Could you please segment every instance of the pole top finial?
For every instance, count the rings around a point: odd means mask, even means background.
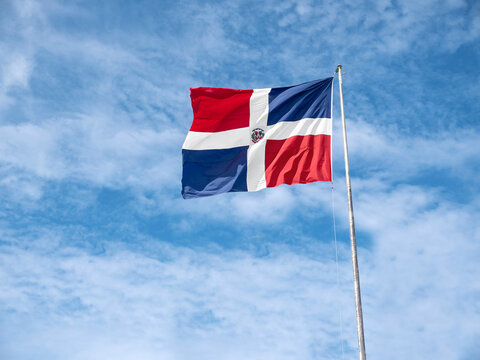
[[[342,69],[342,65],[339,64],[339,66],[338,64],[335,72],[337,73]]]

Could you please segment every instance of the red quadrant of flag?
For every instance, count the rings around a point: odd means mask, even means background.
[[[194,116],[193,122],[190,131],[201,132],[218,132],[247,127],[249,126],[250,110],[250,100],[253,90],[244,90],[217,88],[200,87],[191,89],[191,100]]]
[[[273,187],[283,184],[290,184],[309,183],[317,181],[331,181],[331,137],[326,135],[310,135],[306,136],[295,136],[282,140],[267,140],[266,145],[265,164],[266,187]]]

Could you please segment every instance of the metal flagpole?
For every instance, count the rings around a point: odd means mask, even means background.
[[[354,218],[352,198],[350,177],[348,151],[346,129],[344,110],[343,92],[342,83],[342,65],[338,65],[336,71],[338,73],[342,124],[343,131],[344,153],[347,193],[348,200],[349,220],[351,246],[353,273],[354,287],[356,310],[356,317],[359,353],[359,360],[366,360],[365,343],[364,336],[363,317],[361,299],[360,284],[357,253]]]

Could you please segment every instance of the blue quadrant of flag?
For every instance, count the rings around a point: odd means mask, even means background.
[[[184,198],[193,197],[198,197],[198,189],[202,189],[201,191],[203,196],[207,196],[214,195],[218,193],[228,192],[247,191],[246,173],[247,171],[247,154],[248,146],[227,149],[209,150],[182,150],[183,156],[183,176],[184,180],[183,189]]]
[[[298,85],[279,88],[272,88],[269,93],[269,103],[268,126],[281,121],[296,121],[305,118],[330,118],[331,116],[331,78],[319,81],[313,81]]]

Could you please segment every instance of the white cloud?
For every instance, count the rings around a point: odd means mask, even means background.
[[[79,350],[82,358],[96,358],[116,350],[118,342],[125,351],[123,358],[129,359],[137,351],[147,357],[157,354],[173,359],[200,358],[243,358],[278,359],[295,357],[314,358],[319,354],[326,358],[337,358],[339,353],[339,305],[343,312],[345,337],[348,342],[347,353],[353,356],[356,343],[348,246],[340,245],[341,295],[337,291],[333,247],[319,244],[304,251],[294,246],[268,243],[268,255],[258,255],[247,250],[223,249],[205,243],[203,249],[189,249],[149,239],[141,249],[133,245],[121,245],[98,238],[94,241],[106,250],[104,254],[94,254],[85,249],[67,246],[73,234],[49,230],[24,236],[15,231],[4,232],[1,255],[2,275],[1,304],[10,314],[3,323],[15,328],[2,340],[16,345],[22,338],[24,348],[44,355],[54,352],[59,359],[88,342],[94,346]],[[358,239],[361,245],[365,233],[372,237],[373,245],[370,250],[360,247],[360,263],[368,353],[372,359],[426,357],[447,358],[463,356],[461,352],[474,346],[480,315],[475,294],[480,290],[479,273],[475,264],[480,252],[479,242],[480,230],[475,221],[479,214],[477,206],[438,202],[438,193],[411,186],[381,191],[361,185],[356,204]],[[5,348],[11,356],[28,357],[28,350],[23,355],[12,346]],[[22,316],[28,317],[31,325],[22,331]]]
[[[61,157],[56,152],[57,143],[56,134],[49,129],[30,124],[21,124],[16,126],[2,126],[0,129],[1,138],[0,145],[0,161],[12,167],[16,167],[29,171],[38,176],[47,178],[61,176],[63,171],[61,161]]]
[[[423,193],[420,188],[404,188],[385,194],[379,194],[374,191],[359,197],[357,205],[360,227],[366,227],[375,238],[375,262],[370,265],[377,276],[364,282],[365,291],[377,294],[370,301],[366,314],[375,314],[371,324],[372,350],[373,357],[382,358],[391,356],[392,352],[399,358],[414,358],[420,353],[436,358],[458,358],[466,355],[461,352],[472,347],[479,335],[478,323],[480,319],[478,304],[474,294],[478,293],[480,286],[478,270],[474,269],[475,259],[480,253],[478,243],[480,230],[474,220],[478,215],[478,207],[461,206],[444,202],[437,204],[438,197]],[[409,332],[413,339],[418,339],[415,347],[404,347],[404,332]]]
[[[349,153],[352,166],[362,170],[357,172],[359,177],[371,176],[372,172],[387,176],[390,181],[404,181],[416,176],[428,174],[430,170],[447,170],[451,176],[465,180],[469,179],[471,174],[470,168],[476,161],[478,131],[471,129],[443,130],[424,132],[416,134],[409,131],[402,131],[396,127],[360,120],[349,122],[348,127]],[[343,143],[340,137],[341,129],[337,129],[337,135],[335,139],[335,153],[339,154],[343,152]]]
[[[3,54],[3,62],[0,66],[0,108],[5,108],[14,102],[15,98],[10,92],[17,89],[21,90],[25,90],[29,88],[29,82],[33,66],[32,62],[24,55],[17,53],[12,54]],[[0,54],[2,54],[1,49]]]
[[[31,72],[31,65],[27,59],[23,55],[15,54],[10,57],[9,61],[7,61],[2,70],[2,86],[6,89],[13,86],[28,87],[28,82]]]
[[[259,258],[248,252],[236,250],[226,251],[193,250],[159,243],[144,253],[105,243],[107,253],[97,256],[76,248],[60,247],[48,239],[56,234],[46,233],[44,239],[24,239],[34,245],[27,248],[22,245],[23,241],[4,246],[2,254],[2,307],[16,316],[6,318],[10,327],[15,325],[13,321],[25,314],[32,319],[26,329],[15,328],[11,333],[21,337],[2,336],[2,349],[7,357],[25,357],[36,351],[37,355],[55,353],[54,358],[62,358],[80,350],[79,358],[97,358],[113,351],[118,343],[123,344],[127,354],[117,354],[122,358],[130,358],[136,352],[149,356],[155,353],[164,354],[164,358],[185,359],[195,356],[200,359],[224,358],[241,359],[247,357],[265,359],[278,359],[296,357],[311,357],[313,352],[323,351],[338,346],[338,309],[335,267],[331,261],[289,251],[278,251],[272,244],[270,256]],[[20,350],[14,347],[26,333],[30,334]],[[346,334],[351,334],[353,327],[346,324]],[[83,343],[93,343],[91,347],[81,349]],[[351,347],[355,338],[349,340]]]
[[[104,186],[124,186],[128,184],[145,189],[175,183],[178,176],[178,158],[172,155],[180,146],[184,136],[177,129],[157,131],[145,127],[141,127],[100,114],[96,114],[89,117],[83,116],[73,119],[58,119],[46,121],[39,125],[28,124],[10,125],[0,127],[1,140],[0,151],[0,161],[10,168],[13,173],[23,171],[44,179],[59,180],[63,179],[80,180]]]

